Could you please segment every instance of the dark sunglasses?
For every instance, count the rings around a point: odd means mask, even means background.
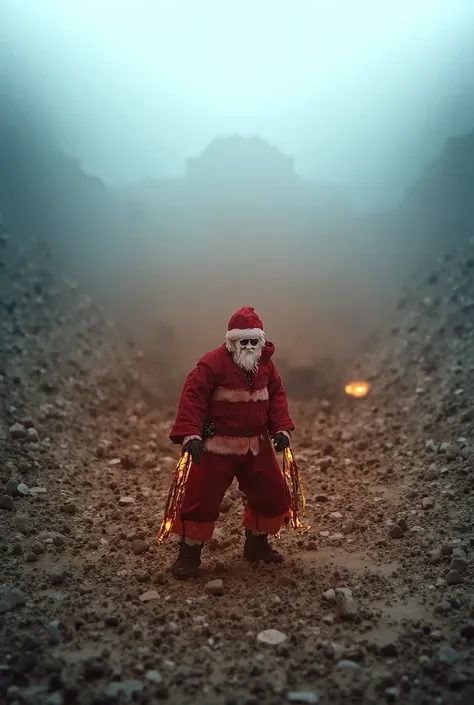
[[[239,341],[241,346],[245,347],[246,346],[247,346],[249,342],[251,346],[255,347],[259,344],[259,340],[257,339],[243,339]]]

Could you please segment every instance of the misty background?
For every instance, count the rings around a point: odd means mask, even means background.
[[[0,209],[14,237],[34,237],[49,244],[55,266],[96,298],[128,336],[136,338],[155,366],[171,378],[180,379],[201,354],[222,341],[229,316],[242,305],[255,305],[288,376],[297,365],[316,369],[345,363],[372,330],[385,322],[405,285],[442,255],[474,234],[474,3],[465,0],[363,1],[270,0],[229,2],[214,0],[120,0],[2,0],[0,7],[1,92],[0,97]]]

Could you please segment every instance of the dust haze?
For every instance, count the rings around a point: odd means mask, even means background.
[[[170,377],[181,377],[203,352],[222,341],[230,314],[244,304],[257,308],[283,366],[344,365],[370,332],[383,324],[412,276],[474,233],[474,5],[460,0],[405,2],[318,3],[300,0],[225,3],[209,0],[186,2],[60,0],[3,0],[1,12],[2,75],[0,153],[0,206],[8,227],[20,237],[46,241],[59,270],[77,281]]]

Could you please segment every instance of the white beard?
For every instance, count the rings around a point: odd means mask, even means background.
[[[263,344],[259,343],[258,347],[249,349],[239,347],[237,344],[232,352],[234,361],[240,368],[247,372],[256,372],[258,368],[258,364],[262,353]]]

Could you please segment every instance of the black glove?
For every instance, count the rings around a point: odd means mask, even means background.
[[[188,441],[183,447],[183,451],[188,451],[190,454],[194,463],[200,464],[200,459],[201,453],[205,452],[203,445],[201,440],[195,438]]]
[[[290,446],[290,440],[288,436],[282,432],[275,433],[274,442],[276,452],[282,452],[285,448]]]

